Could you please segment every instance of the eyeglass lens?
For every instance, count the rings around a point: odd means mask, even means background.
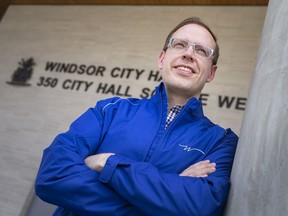
[[[175,38],[170,40],[170,47],[176,50],[183,51],[187,50],[190,47],[188,46],[192,46],[195,53],[199,55],[200,56],[208,58],[212,55],[213,51],[213,50],[209,48],[199,44],[194,44],[184,40],[180,39],[175,39]]]

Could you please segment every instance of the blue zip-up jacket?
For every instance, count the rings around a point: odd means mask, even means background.
[[[151,99],[128,99],[112,98],[100,101],[72,123],[68,131],[57,136],[51,145],[44,152],[36,180],[35,189],[37,195],[45,201],[61,207],[54,215],[109,216],[115,215],[122,216],[196,216],[205,215],[214,216],[221,215],[223,207],[228,195],[230,183],[230,174],[238,138],[230,129],[226,130],[214,124],[204,116],[201,103],[198,99],[193,98],[186,104],[166,130],[165,126],[167,114],[167,100],[164,85],[160,83]],[[217,164],[217,171],[204,178],[189,177],[178,175],[191,164],[208,159]],[[84,159],[92,154],[109,152],[116,154],[109,157],[101,173],[92,170],[84,164]]]

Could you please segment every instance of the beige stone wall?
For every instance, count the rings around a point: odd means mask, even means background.
[[[21,6],[10,6],[0,24],[0,74],[0,209],[0,215],[10,216],[19,215],[32,187],[43,150],[59,132],[65,131],[73,120],[88,108],[95,105],[97,100],[116,95],[137,97],[146,96],[146,92],[150,93],[159,82],[148,78],[160,76],[150,76],[157,73],[157,59],[167,34],[178,22],[189,16],[199,16],[209,23],[219,39],[221,54],[216,79],[204,89],[203,99],[205,112],[214,122],[226,127],[230,127],[239,135],[250,84],[256,61],[260,38],[265,17],[266,7],[184,6]],[[35,62],[32,77],[28,82],[31,86],[17,86],[8,84],[21,59],[28,60],[31,56]],[[62,65],[66,66],[68,72],[59,72]]]

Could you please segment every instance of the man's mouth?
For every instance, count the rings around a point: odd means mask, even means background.
[[[186,66],[180,65],[182,66],[177,66],[174,68],[179,69],[182,71],[186,73],[195,73],[195,71],[191,68]]]

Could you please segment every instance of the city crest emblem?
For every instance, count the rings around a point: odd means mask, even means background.
[[[30,84],[28,82],[28,81],[32,76],[33,71],[33,67],[35,64],[33,57],[26,60],[25,61],[22,57],[21,61],[18,62],[19,66],[14,72],[11,78],[11,81],[7,81],[7,84],[13,85],[24,86],[30,86]]]

